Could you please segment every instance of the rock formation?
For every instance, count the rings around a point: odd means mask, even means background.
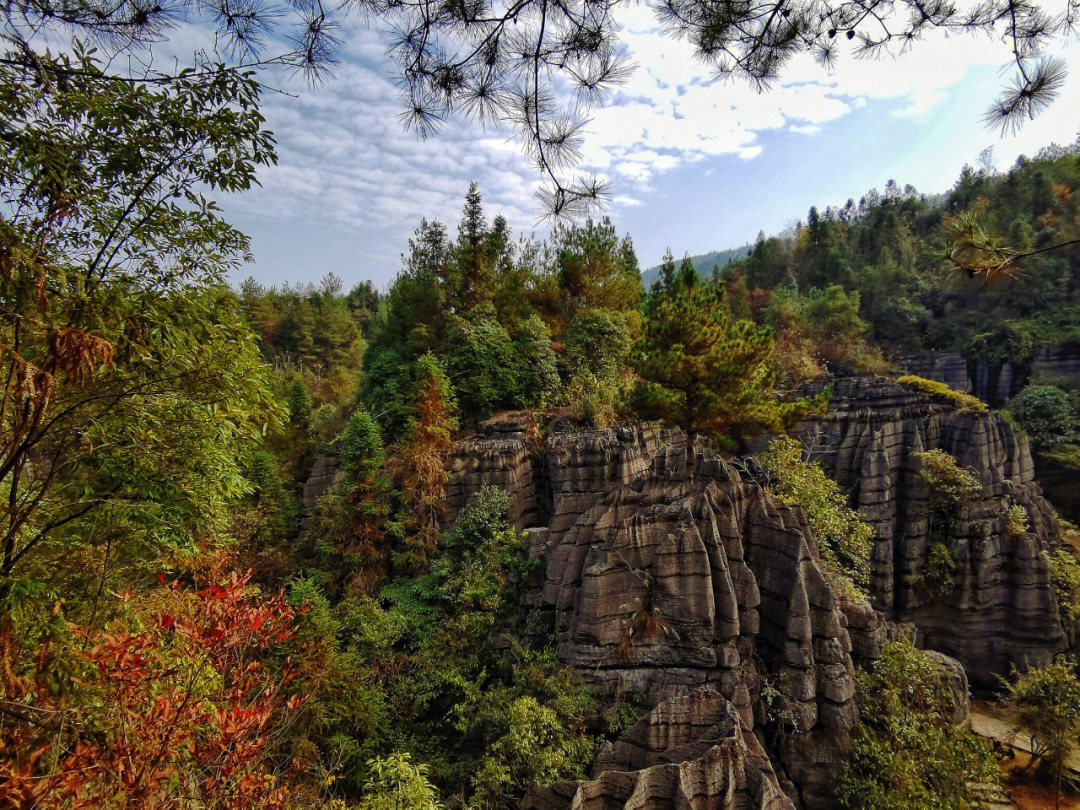
[[[787,800],[770,793],[772,783],[782,784],[801,807],[828,807],[828,784],[857,724],[851,645],[843,612],[820,570],[814,541],[800,512],[784,504],[676,430],[624,427],[601,431],[553,432],[531,468],[531,486],[524,486],[527,451],[523,440],[493,435],[474,437],[458,449],[478,462],[455,457],[450,485],[457,508],[483,483],[508,487],[517,515],[533,514],[547,525],[527,531],[531,552],[546,559],[546,571],[534,589],[536,625],[554,631],[558,657],[603,691],[628,687],[647,690],[657,706],[652,719],[601,756],[601,761],[633,772],[598,773],[593,781],[575,786],[556,786],[532,796],[533,806],[567,806],[593,800],[635,804],[644,794],[684,799],[703,784],[713,791],[707,807],[785,807]],[[711,700],[739,718],[720,752],[688,727],[676,733],[665,718],[687,701]],[[654,760],[656,733],[675,735],[680,742],[666,747],[687,755],[681,766]],[[758,764],[760,744],[751,732],[772,737],[777,775]],[[864,637],[874,638],[873,615],[863,606]]]
[[[526,632],[552,634],[560,660],[601,691],[644,690],[653,706],[648,715],[600,752],[591,780],[534,788],[523,803],[534,810],[589,807],[828,808],[829,786],[858,725],[853,662],[876,659],[887,638],[906,635],[955,659],[938,656],[955,687],[958,722],[967,714],[966,668],[974,681],[987,683],[1014,665],[1044,661],[1066,646],[1042,551],[1058,542],[1057,520],[1034,482],[1028,442],[996,414],[952,410],[887,380],[835,380],[830,413],[801,425],[798,434],[878,533],[873,551],[871,590],[875,603],[840,603],[822,573],[815,541],[800,510],[784,503],[678,430],[634,425],[588,432],[554,422],[542,441],[529,415],[503,415],[459,443],[448,461],[444,518],[448,524],[481,486],[494,485],[510,494],[510,520],[525,532],[530,554],[545,561],[525,590],[532,611]],[[957,562],[953,590],[930,594],[924,579],[932,537],[928,494],[915,453],[940,447],[979,476],[979,496],[951,517],[943,541]],[[335,459],[321,459],[304,496],[334,485]],[[1005,510],[1014,505],[1025,507],[1029,523],[1022,533],[1008,530]]]
[[[706,807],[727,810],[793,810],[792,801],[782,792],[770,761],[755,736],[747,732],[732,704],[712,689],[698,689],[664,701],[628,731],[615,745],[608,744],[597,757],[592,780],[533,787],[521,805],[529,810],[562,810],[566,808]]]
[[[948,409],[885,379],[855,378],[833,381],[830,413],[801,425],[797,433],[826,471],[841,485],[878,535],[872,554],[871,592],[876,606],[891,620],[915,624],[921,645],[947,653],[960,661],[974,682],[992,685],[1013,666],[1043,663],[1066,646],[1046,563],[1039,554],[1059,541],[1057,521],[1035,482],[1028,440],[995,413]],[[978,476],[982,486],[977,498],[950,517],[943,541],[956,563],[955,586],[949,593],[930,594],[924,580],[932,535],[928,491],[914,454],[929,449],[943,449]],[[1028,518],[1027,530],[1016,534],[1008,531],[1006,513],[1013,504],[1025,508]]]

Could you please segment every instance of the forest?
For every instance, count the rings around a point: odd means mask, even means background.
[[[631,237],[588,207],[601,190],[556,175],[572,124],[540,125],[540,77],[527,95],[523,140],[553,184],[542,197],[558,217],[546,238],[517,235],[470,184],[457,223],[421,219],[388,288],[336,278],[266,287],[250,277],[251,241],[225,219],[215,199],[249,190],[277,157],[257,69],[203,59],[170,75],[117,76],[93,47],[38,51],[19,36],[53,19],[125,54],[165,7],[79,8],[9,4],[0,71],[0,426],[0,808],[532,808],[662,806],[956,810],[1032,795],[1073,807],[1080,725],[1080,666],[1073,656],[1080,617],[1080,531],[1074,525],[1080,475],[1080,143],[1050,146],[999,171],[987,152],[942,195],[890,184],[743,248],[665,261],[645,279]],[[414,126],[455,107],[469,77],[481,108],[500,52],[449,72],[442,55],[410,39],[405,84]],[[867,37],[855,9],[778,11],[786,27],[733,68],[764,80],[790,50]],[[525,53],[533,69],[587,63],[577,77],[594,90],[616,70],[606,28],[564,22],[562,51]],[[1021,8],[1030,29],[1016,92],[997,101],[1003,120],[1034,113],[1060,68],[1026,62],[1052,23]],[[328,61],[318,8],[297,4],[302,24],[289,65],[318,71]],[[668,24],[700,29],[705,56],[737,11],[696,19],[679,3],[667,5]],[[517,22],[452,5],[424,22],[434,30]],[[256,37],[257,7],[213,12],[224,33]],[[971,718],[1023,732],[1027,748],[1001,741]],[[909,26],[955,24],[943,7]],[[966,27],[998,25],[1001,9],[967,19]]]

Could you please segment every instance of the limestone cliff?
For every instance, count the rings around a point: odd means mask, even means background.
[[[952,411],[887,380],[852,379],[834,382],[830,413],[801,425],[798,434],[876,530],[871,589],[878,613],[868,603],[840,604],[822,573],[815,541],[803,516],[678,430],[635,425],[588,432],[554,422],[541,440],[529,415],[504,415],[458,443],[448,461],[444,518],[448,524],[481,486],[494,485],[510,494],[510,519],[525,532],[530,554],[544,561],[526,589],[531,616],[526,632],[554,636],[558,658],[601,691],[644,690],[653,710],[619,739],[601,750],[591,780],[535,788],[524,802],[536,810],[577,807],[703,806],[721,808],[828,808],[830,782],[857,728],[853,661],[875,659],[888,633],[916,633],[920,644],[959,659],[975,681],[988,682],[1013,664],[1038,663],[1066,647],[1042,551],[1059,541],[1056,520],[1034,481],[1028,443],[996,414]],[[982,485],[979,497],[955,515],[946,541],[958,564],[953,591],[932,596],[923,582],[931,536],[928,497],[914,454],[939,447],[976,472]],[[1030,525],[1020,534],[1006,530],[1005,511],[1011,504],[1025,507]],[[335,460],[324,459],[313,477],[312,494],[334,482]],[[963,670],[942,658],[955,672],[958,705],[967,699]]]
[[[534,516],[543,525],[527,531],[531,553],[545,558],[545,572],[533,589],[536,625],[554,631],[559,659],[602,690],[630,687],[647,690],[658,710],[672,701],[706,700],[738,720],[718,750],[710,733],[672,749],[694,748],[679,768],[632,753],[649,726],[631,732],[599,761],[635,774],[598,773],[591,783],[551,788],[532,797],[535,807],[576,806],[604,793],[615,807],[659,790],[670,801],[690,790],[675,774],[694,774],[695,786],[747,797],[711,807],[786,807],[788,800],[771,792],[773,783],[784,785],[794,801],[809,808],[828,806],[828,783],[857,723],[851,645],[843,612],[819,569],[815,544],[803,517],[676,430],[625,427],[608,430],[553,432],[540,453],[531,457],[524,437],[480,436],[461,444],[451,463],[452,511],[485,482],[511,492],[513,514]],[[754,756],[769,765],[755,734],[767,741],[776,758],[770,767],[759,766]],[[725,761],[726,781],[715,778],[716,768]],[[863,608],[862,620],[872,625],[875,617]]]
[[[1035,482],[1028,440],[995,413],[951,410],[885,379],[858,378],[833,381],[829,414],[801,425],[797,434],[824,468],[845,490],[878,535],[873,551],[871,590],[875,605],[894,621],[913,623],[919,630],[921,644],[957,658],[973,680],[991,686],[1014,665],[1043,663],[1066,646],[1046,564],[1039,553],[1059,542],[1059,529],[1053,511]],[[924,584],[931,537],[928,492],[915,459],[916,452],[941,448],[976,473],[982,485],[977,498],[950,517],[944,541],[956,563],[955,586],[947,593],[933,594]],[[1027,530],[1018,534],[1008,532],[1005,514],[1011,505],[1023,506],[1028,516]]]

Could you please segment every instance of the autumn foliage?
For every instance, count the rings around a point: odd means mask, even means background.
[[[49,688],[46,672],[51,662],[46,650],[38,661],[36,682],[20,695],[8,695],[0,705],[0,808],[61,807],[68,808],[191,807],[214,808],[283,807],[292,792],[293,769],[274,755],[281,730],[304,701],[286,691],[294,676],[288,660],[280,667],[273,662],[274,649],[294,636],[294,613],[280,597],[262,598],[248,584],[247,575],[217,575],[203,588],[161,578],[163,586],[148,604],[132,608],[129,620],[90,634],[74,626],[73,637],[85,645],[75,656],[75,673],[63,688]]]
[[[409,568],[418,569],[422,567],[439,541],[442,504],[445,493],[445,457],[452,448],[454,423],[450,413],[450,386],[438,362],[432,355],[426,355],[418,361],[420,373],[415,404],[413,408],[414,418],[410,437],[398,450],[392,462],[393,471],[400,482],[403,501],[401,520],[397,528],[405,549],[397,555],[397,560]]]

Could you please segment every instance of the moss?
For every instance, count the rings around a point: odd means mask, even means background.
[[[938,401],[942,401],[962,409],[973,409],[979,411],[987,411],[987,405],[973,395],[955,390],[943,383],[914,375],[905,375],[897,378],[898,383],[926,394]]]

